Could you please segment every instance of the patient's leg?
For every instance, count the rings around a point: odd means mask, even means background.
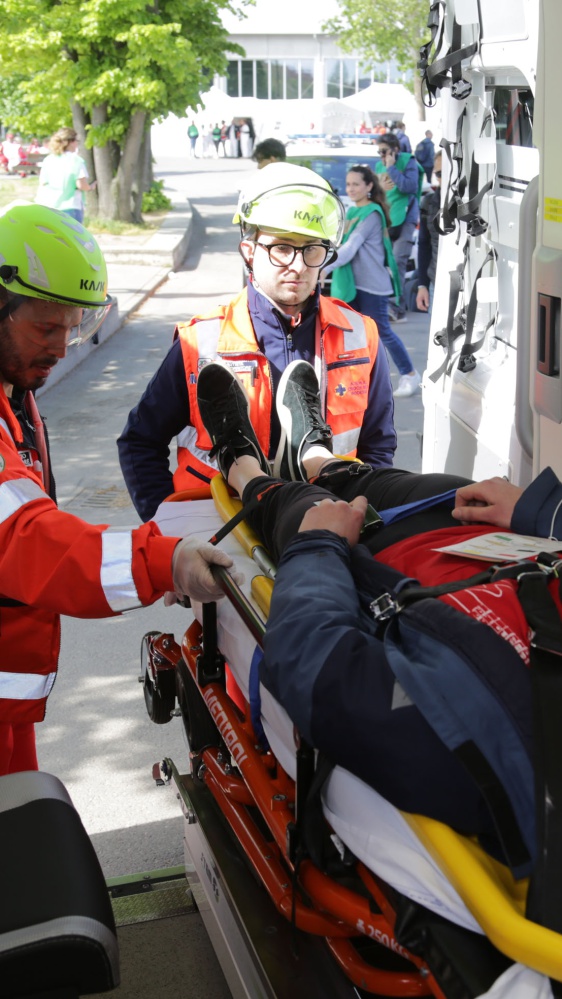
[[[228,473],[228,483],[240,496],[244,505],[258,497],[258,506],[248,514],[247,521],[264,543],[276,562],[284,549],[298,531],[302,520],[308,509],[323,499],[332,498],[330,493],[319,486],[301,482],[289,482],[264,476],[258,461],[250,456],[241,456],[231,467]]]

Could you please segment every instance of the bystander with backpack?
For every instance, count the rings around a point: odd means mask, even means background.
[[[426,130],[424,139],[417,144],[414,155],[424,170],[428,182],[431,183],[435,157],[435,148],[432,139],[432,131]]]

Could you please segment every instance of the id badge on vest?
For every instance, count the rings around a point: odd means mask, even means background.
[[[240,380],[246,389],[253,389],[259,376],[259,364],[257,359],[246,358],[236,359],[229,357],[221,356],[222,361]],[[199,359],[198,366],[199,371],[209,362],[208,359]]]

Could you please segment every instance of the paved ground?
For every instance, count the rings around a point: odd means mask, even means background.
[[[237,292],[241,284],[241,266],[237,251],[237,232],[231,221],[237,193],[253,163],[208,160],[160,162],[158,169],[177,205],[184,208],[189,198],[193,211],[189,252],[183,265],[172,275],[155,265],[110,264],[110,284],[123,307],[127,294],[133,306],[124,325],[41,397],[41,408],[48,419],[61,508],[92,522],[126,525],[138,523],[121,478],[114,444],[128,413],[169,347],[175,320],[208,310]],[[153,628],[181,635],[187,626],[188,612],[159,605],[118,618],[101,621],[64,620],[60,671],[38,739],[41,767],[63,779],[94,842],[107,877],[120,877],[179,865],[183,861],[179,807],[169,789],[155,789],[151,777],[151,764],[168,754],[183,765],[186,752],[180,721],[157,727],[148,721],[138,683],[140,638]],[[187,915],[121,930],[123,983],[115,999],[227,999],[229,993],[202,931],[199,915]],[[416,470],[421,466],[417,436],[422,427],[422,407],[420,395],[396,403],[396,420],[400,441],[397,464]],[[421,371],[427,344],[427,317],[417,316],[399,329]],[[156,292],[140,304],[152,281]]]

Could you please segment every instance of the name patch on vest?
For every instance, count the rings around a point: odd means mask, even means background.
[[[259,371],[258,361],[254,359],[244,359],[236,360],[226,357],[221,357],[221,361],[234,373],[242,380],[249,378],[251,385],[255,384]],[[198,358],[198,373],[208,364],[216,361],[216,358]]]

